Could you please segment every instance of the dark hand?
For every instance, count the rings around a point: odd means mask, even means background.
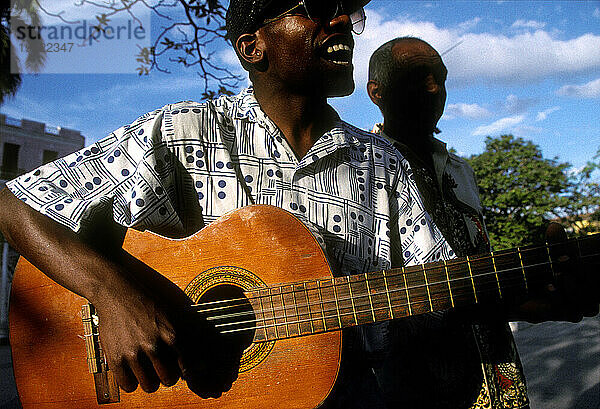
[[[100,339],[107,357],[109,368],[114,371],[118,383],[124,391],[133,392],[139,384],[145,392],[155,392],[161,384],[167,386],[174,385],[180,378],[184,379],[191,390],[202,398],[215,397],[230,389],[237,376],[241,351],[220,334],[190,307],[190,300],[178,287],[161,276],[148,281],[149,270],[146,266],[144,285],[129,281],[107,286],[108,294],[93,301],[99,316]]]
[[[566,249],[556,254],[552,254],[555,282],[547,285],[541,293],[533,299],[522,304],[515,313],[514,320],[523,320],[534,323],[546,321],[562,321],[579,322],[585,316],[591,317],[598,314],[600,299],[600,285],[599,281],[600,269],[597,264],[591,264],[577,258]],[[548,227],[546,233],[546,239],[549,244],[562,242],[567,239],[564,229],[558,223],[551,223]]]
[[[216,333],[215,329],[191,310],[190,301],[178,287],[146,265],[114,245],[122,241],[124,229],[99,212],[85,234],[77,234],[29,207],[6,189],[0,190],[0,226],[4,235],[15,248],[49,277],[66,288],[88,299],[96,308],[99,318],[100,340],[108,360],[109,368],[115,373],[119,385],[126,391],[134,391],[139,384],[147,392],[155,391],[161,385],[173,385],[181,377],[186,380],[190,389],[202,397],[218,396],[229,388],[236,378],[241,350]]]

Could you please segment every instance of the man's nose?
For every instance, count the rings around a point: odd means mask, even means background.
[[[351,21],[349,15],[344,13],[336,16],[329,22],[329,27],[330,27],[339,31],[351,31],[352,27]]]

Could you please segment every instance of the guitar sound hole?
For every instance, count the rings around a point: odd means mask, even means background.
[[[251,345],[255,334],[255,328],[257,324],[254,312],[249,301],[244,295],[243,289],[234,285],[224,284],[209,288],[200,298],[198,302],[206,312],[203,313],[204,317],[214,324],[217,330],[227,336],[232,338],[234,342],[244,350]]]

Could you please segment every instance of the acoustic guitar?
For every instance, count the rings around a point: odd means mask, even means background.
[[[334,386],[339,367],[343,328],[476,304],[516,302],[544,283],[553,282],[557,264],[553,255],[566,253],[597,262],[600,234],[555,245],[533,246],[476,256],[351,276],[334,277],[321,247],[306,227],[292,215],[276,207],[256,205],[239,209],[223,216],[191,237],[181,240],[166,239],[150,233],[128,232],[123,246],[126,250],[185,290],[197,309],[223,333],[241,335],[247,344],[240,365],[239,377],[230,390],[217,399],[202,399],[189,390],[183,381],[148,395],[139,389],[132,393],[121,393],[105,361],[98,335],[99,322],[93,307],[87,301],[56,284],[22,258],[18,264],[12,288],[10,311],[10,338],[17,387],[23,408],[92,408],[102,406],[118,408],[280,408],[316,408],[323,402]]]

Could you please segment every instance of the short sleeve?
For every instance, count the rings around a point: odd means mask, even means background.
[[[7,183],[7,187],[21,200],[36,210],[76,232],[83,228],[99,213],[110,214],[118,224],[140,230],[149,229],[159,231],[168,229],[181,230],[181,223],[175,211],[173,169],[176,165],[161,134],[162,110],[157,110],[141,117],[131,124],[117,130],[94,144],[23,175]]]

